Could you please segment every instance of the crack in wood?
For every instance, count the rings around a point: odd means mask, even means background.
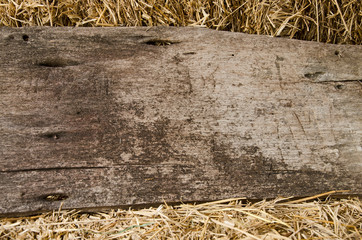
[[[362,79],[344,79],[336,80],[330,79],[332,80],[326,80],[316,81],[313,83],[337,83],[354,82],[362,83]]]
[[[62,167],[44,168],[32,168],[26,169],[8,170],[4,170],[0,171],[0,173],[14,173],[39,171],[39,172],[50,171],[67,170],[79,170],[96,169],[104,169],[113,168],[111,167],[102,167],[104,166],[98,167],[92,167],[86,166],[88,167]]]

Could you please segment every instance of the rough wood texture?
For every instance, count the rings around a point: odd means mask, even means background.
[[[362,47],[331,45],[193,28],[26,28],[20,29],[0,28],[0,213],[40,211],[59,208],[60,200],[64,200],[64,208],[75,208],[143,204],[167,201],[202,201],[233,197],[264,198],[286,195],[301,196],[339,189],[349,189],[354,194],[362,194],[362,161],[361,154],[362,108]]]

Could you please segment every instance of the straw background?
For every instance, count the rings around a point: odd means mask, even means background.
[[[200,204],[183,204],[176,206],[161,205],[157,208],[148,208],[136,210],[126,210],[116,209],[107,211],[87,213],[74,210],[60,210],[29,217],[0,219],[0,239],[226,239],[361,239],[362,231],[362,204],[359,198],[334,199],[329,196],[337,191],[326,193],[295,201],[285,198],[249,203],[240,199],[231,199]],[[131,26],[195,26],[235,32],[241,32],[339,44],[362,45],[362,0],[202,0],[52,0],[0,0],[0,26],[18,27],[31,26],[67,26],[90,27]]]
[[[8,218],[0,219],[0,239],[7,239],[220,239],[224,240],[231,239],[255,239],[259,240],[284,239],[341,239],[348,240],[361,239],[362,231],[362,204],[358,198],[336,200],[328,197],[322,201],[316,198],[329,196],[332,192],[320,195],[294,201],[283,198],[267,201],[261,201],[254,203],[245,203],[240,199],[231,199],[194,205],[190,204],[183,204],[172,207],[165,204],[161,205],[157,208],[152,208],[136,210],[112,210],[104,212],[84,213],[75,210],[67,211],[60,210],[36,216],[19,218]]]
[[[310,40],[330,43],[347,44],[362,44],[362,0],[356,0],[103,0],[13,0],[0,0],[0,26],[10,26],[14,27],[29,26],[155,26],[163,25],[170,26],[199,26],[222,30],[286,37],[304,40]]]

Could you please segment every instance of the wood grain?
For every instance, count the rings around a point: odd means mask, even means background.
[[[352,194],[362,194],[362,159],[361,155],[362,109],[362,47],[324,44],[195,28],[0,28],[0,214],[6,214],[57,209],[62,201],[64,208],[88,208],[155,203],[166,201],[206,201],[232,197],[265,198],[280,196],[304,196],[332,190],[347,189]]]

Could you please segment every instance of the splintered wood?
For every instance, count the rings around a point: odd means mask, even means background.
[[[350,190],[349,194],[362,194],[361,132],[362,128],[362,47],[333,45],[194,28],[156,28],[0,28],[0,215],[57,209],[62,201],[64,208],[90,208],[186,201],[206,201],[236,197],[259,199],[280,196],[306,196],[337,189]]]

